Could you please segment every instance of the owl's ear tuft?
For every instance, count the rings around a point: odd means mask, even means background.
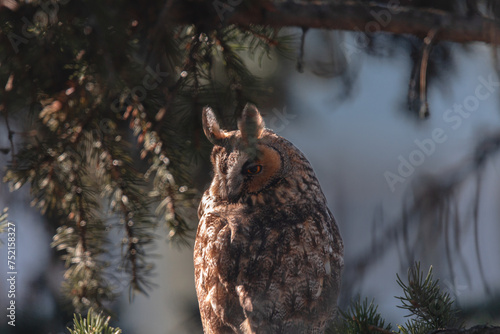
[[[254,144],[261,136],[265,128],[265,124],[263,119],[260,113],[255,105],[247,103],[243,110],[241,119],[238,122],[238,129],[240,130],[243,141],[248,145]]]
[[[226,143],[228,136],[229,136],[227,132],[223,130],[221,130],[219,124],[213,111],[210,107],[207,106],[203,108],[202,117],[203,129],[205,134],[207,138],[212,144],[222,146]]]

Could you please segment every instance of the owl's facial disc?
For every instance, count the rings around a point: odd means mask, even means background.
[[[263,190],[277,178],[281,169],[281,158],[278,152],[272,147],[265,145],[258,145],[258,151],[259,153],[256,159],[249,164],[244,171],[242,171],[246,179],[247,191],[250,193],[257,193]],[[251,172],[256,172],[258,169],[258,173],[248,173]]]
[[[268,144],[273,141],[266,137],[270,134],[265,128],[265,123],[257,108],[251,104],[246,104],[238,123],[238,130],[230,131],[222,130],[212,110],[208,107],[203,109],[203,129],[208,139],[215,145],[212,155],[212,163],[217,169],[213,182],[214,190],[222,199],[235,203],[250,196],[254,196],[262,192],[273,184],[275,180],[283,177],[283,163],[279,151]]]
[[[257,155],[254,159],[249,155],[239,151],[233,152],[238,155],[236,161],[228,169],[227,180],[226,184],[228,200],[230,202],[236,202],[245,195],[254,195],[264,190],[275,180],[280,177],[281,164],[281,158],[278,152],[273,148],[267,145],[261,144],[257,144]]]

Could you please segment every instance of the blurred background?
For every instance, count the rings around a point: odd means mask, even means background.
[[[314,168],[332,211],[338,222],[345,244],[345,266],[340,304],[343,308],[356,296],[373,298],[383,316],[392,324],[405,323],[405,311],[396,307],[401,290],[396,281],[396,273],[405,278],[407,269],[417,260],[425,270],[432,265],[442,288],[455,298],[469,324],[483,323],[500,324],[500,213],[499,209],[500,143],[500,81],[494,48],[482,42],[465,44],[439,42],[431,51],[425,101],[428,105],[428,115],[418,114],[422,104],[412,105],[411,84],[416,61],[415,53],[423,46],[413,37],[396,37],[382,34],[369,36],[370,43],[360,43],[361,33],[311,29],[305,34],[304,53],[300,54],[302,29],[286,27],[280,34],[293,37],[288,57],[273,53],[259,64],[258,59],[240,51],[246,66],[263,80],[271,96],[259,105],[267,126],[296,145],[306,156]],[[28,185],[12,193],[5,183],[0,188],[0,208],[9,207],[9,220],[16,224],[16,262],[18,274],[16,284],[16,329],[0,322],[1,333],[67,333],[66,327],[71,325],[73,309],[60,288],[65,268],[57,251],[50,246],[56,227],[30,205],[31,195]],[[114,313],[113,323],[127,333],[202,333],[194,286],[192,254],[193,236],[187,236],[187,244],[166,240],[167,228],[160,226],[155,233],[162,235],[151,244],[157,257],[147,259],[156,265],[148,296],[139,294],[130,302],[126,283],[115,277],[119,297],[110,305]],[[204,153],[189,163],[193,189],[199,193],[209,185],[211,171],[207,157],[211,146],[204,142]],[[0,274],[0,304],[3,309],[8,303],[6,259]],[[0,132],[0,148],[11,146],[4,127]],[[9,166],[10,154],[0,154],[0,166]],[[3,234],[0,259],[7,258],[6,238]],[[120,232],[110,232],[109,239],[116,244],[120,243]],[[20,129],[25,119],[11,120],[11,126]],[[138,145],[129,148],[140,155]],[[196,220],[187,223],[196,229]]]

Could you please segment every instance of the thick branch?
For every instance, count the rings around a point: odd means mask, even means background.
[[[396,34],[409,34],[424,38],[432,28],[438,29],[436,40],[444,40],[462,43],[477,41],[495,44],[500,44],[500,27],[499,22],[479,15],[468,17],[436,9],[401,6],[391,6],[372,3],[359,3],[352,1],[343,1],[339,3],[322,4],[283,2],[278,3],[262,1],[256,1],[254,6],[249,8],[241,5],[227,9],[223,11],[219,10],[219,15],[211,15],[200,16],[198,12],[190,7],[191,1],[179,1],[172,7],[171,18],[178,23],[186,23],[201,24],[205,26],[216,26],[221,24],[220,15],[224,20],[223,24],[234,24],[242,26],[249,26],[255,24],[276,27],[292,26],[325,29],[369,32],[376,32],[381,31]],[[202,9],[206,11],[216,11],[212,6]]]

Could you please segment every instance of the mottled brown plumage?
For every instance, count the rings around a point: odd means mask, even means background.
[[[333,216],[327,207],[325,198],[311,166],[302,153],[289,142],[264,127],[264,122],[257,109],[251,105],[247,105],[238,124],[238,130],[229,132],[221,129],[211,109],[206,107],[203,112],[203,125],[207,137],[215,145],[211,157],[214,173],[210,188],[205,192],[199,207],[199,222],[194,251],[196,289],[205,334],[220,333],[287,333],[323,333],[327,324],[335,318],[343,261],[343,243]]]

